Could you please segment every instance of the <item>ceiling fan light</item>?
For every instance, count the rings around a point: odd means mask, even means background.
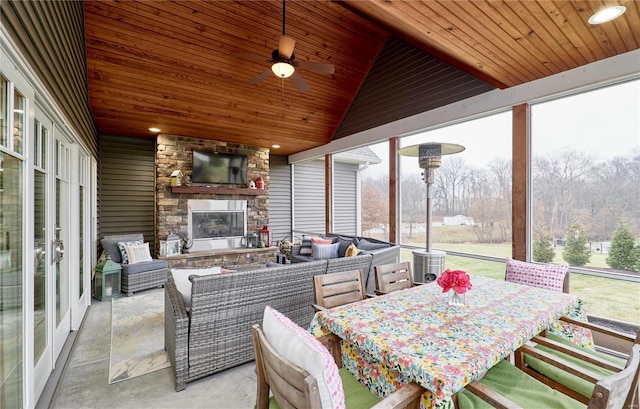
[[[588,22],[593,25],[600,24],[610,21],[622,15],[626,10],[626,6],[613,6],[601,10],[597,12],[588,19]]]
[[[295,72],[295,68],[291,65],[287,63],[283,62],[277,62],[272,65],[271,69],[274,74],[278,77],[283,78],[289,78]]]

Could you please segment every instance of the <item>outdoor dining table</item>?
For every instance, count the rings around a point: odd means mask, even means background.
[[[585,316],[580,300],[576,296],[478,276],[471,276],[473,288],[465,294],[465,305],[448,305],[449,296],[436,283],[426,284],[322,311],[316,313],[310,325],[309,331],[316,336],[334,333],[342,339],[343,365],[378,397],[384,397],[411,380],[427,389],[420,402],[423,408],[453,409],[452,396],[472,381],[478,379],[491,367],[509,355],[533,337],[554,324],[562,314]]]

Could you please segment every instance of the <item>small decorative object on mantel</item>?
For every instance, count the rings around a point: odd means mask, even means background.
[[[255,181],[256,188],[259,189],[264,189],[264,181],[261,176],[258,176]]]
[[[193,244],[193,242],[189,237],[187,232],[183,230],[179,230],[174,234],[178,236],[181,241],[181,245],[182,253],[186,254],[189,253],[191,248]]]
[[[174,170],[171,174],[171,186],[182,186],[182,179],[185,175],[180,171],[182,170]]]
[[[256,185],[254,181],[250,181],[249,186],[250,189],[256,189]]]
[[[246,244],[247,248],[257,248],[258,246],[258,234],[256,233],[250,233],[247,237]]]
[[[267,224],[260,229],[258,233],[259,237],[259,242],[263,242],[264,246],[262,247],[271,247],[272,245],[272,231]]]
[[[454,270],[446,269],[437,280],[437,282],[443,289],[443,294],[452,290],[449,295],[449,305],[465,305],[465,293],[472,288],[469,275],[465,272],[461,270]]]
[[[177,255],[181,254],[182,242],[181,238],[177,235],[172,232],[171,231],[166,240],[160,240],[160,256],[170,256]]]

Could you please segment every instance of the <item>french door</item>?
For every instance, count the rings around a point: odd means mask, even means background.
[[[75,331],[79,328],[91,300],[91,278],[92,256],[90,242],[91,235],[90,166],[90,156],[76,144],[72,154],[72,181],[71,210],[71,236],[69,244],[72,251],[68,254],[72,261],[70,266],[71,270],[71,329]]]
[[[71,329],[71,314],[70,307],[71,303],[70,292],[71,287],[70,278],[70,258],[64,247],[69,245],[71,215],[70,210],[71,201],[70,196],[71,155],[66,139],[61,139],[62,135],[57,135],[55,139],[54,152],[54,165],[55,175],[53,183],[53,202],[51,207],[53,211],[52,225],[51,254],[50,260],[54,275],[55,327],[53,344],[54,348],[54,357],[58,356]]]
[[[35,90],[17,64],[0,64],[0,408],[35,407],[70,332],[78,329],[90,303],[91,289],[91,268],[95,260],[95,224],[91,222],[95,216],[95,162],[84,148],[79,136],[68,126],[61,112],[44,94],[38,100]],[[0,58],[3,62],[13,61],[6,53],[3,42]]]
[[[54,359],[52,329],[53,309],[51,285],[53,281],[50,266],[49,233],[51,229],[49,225],[50,216],[48,212],[50,200],[47,196],[51,190],[49,181],[50,175],[49,171],[51,162],[48,157],[48,148],[51,144],[53,124],[49,117],[36,106],[35,113],[36,117],[33,135],[33,221],[33,261],[33,301],[31,306],[33,315],[33,339],[34,395],[39,396],[53,368]]]

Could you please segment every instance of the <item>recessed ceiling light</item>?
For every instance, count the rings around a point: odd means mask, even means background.
[[[601,10],[597,12],[588,19],[588,23],[593,25],[605,23],[610,21],[622,15],[626,10],[626,6],[612,6]]]
[[[147,130],[151,131],[149,132],[158,133],[162,131],[158,128],[152,127]]]
[[[274,144],[273,146],[272,144],[272,148],[276,149],[280,148],[280,145],[276,144]]]

